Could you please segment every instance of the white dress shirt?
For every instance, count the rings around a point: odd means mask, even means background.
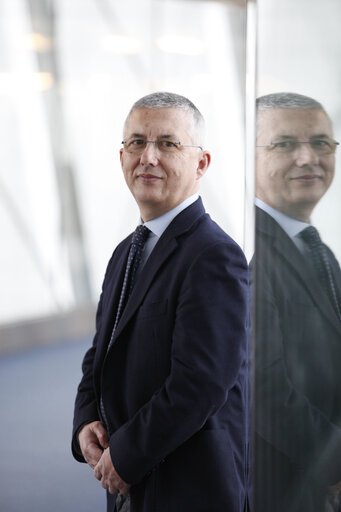
[[[156,244],[163,233],[175,217],[182,211],[193,203],[199,198],[199,194],[193,194],[177,206],[159,217],[146,222],[144,224],[151,232],[148,237],[143,250],[141,262],[139,266],[138,275],[145,264]],[[140,220],[141,224],[142,222],[141,218]]]

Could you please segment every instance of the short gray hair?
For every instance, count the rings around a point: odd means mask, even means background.
[[[129,112],[124,125],[124,131],[126,128],[127,122],[132,112],[138,109],[143,108],[157,109],[164,108],[171,108],[180,109],[188,112],[192,115],[193,122],[200,140],[196,142],[202,143],[203,141],[205,129],[205,121],[203,116],[196,106],[187,98],[178,94],[167,92],[155,92],[141,98],[135,102]]]
[[[278,93],[274,93],[262,96],[256,99],[256,105],[257,111],[261,111],[273,109],[316,109],[321,110],[327,115],[325,110],[321,103],[310,97],[303,95],[295,93],[289,92],[280,92]]]

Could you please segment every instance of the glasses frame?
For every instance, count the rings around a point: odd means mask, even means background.
[[[261,145],[256,145],[256,147],[269,147],[276,148],[276,145],[281,143],[284,142],[293,142],[300,145],[303,144],[309,144],[311,148],[314,152],[318,154],[318,152],[310,145],[315,141],[307,141],[291,140],[285,140],[276,142],[271,141],[269,144]],[[334,154],[336,151],[337,147],[340,143],[334,140],[328,140],[324,139],[320,138],[322,139],[315,139],[323,141],[322,140],[329,143],[334,145],[335,147],[334,152],[333,150],[329,152],[325,153],[320,153],[326,155],[330,154]],[[290,153],[296,150],[297,148],[288,151],[288,153]]]
[[[148,143],[150,143],[154,144],[155,148],[164,153],[170,153],[173,151],[162,151],[157,144],[163,141],[167,141],[167,139],[161,139],[149,140],[139,139],[137,140],[142,140],[146,144],[145,145],[140,151],[136,151],[136,153],[134,151],[130,151],[125,148],[125,143],[126,145],[128,141],[122,141],[121,144],[123,145],[127,152],[135,154],[138,154],[139,152],[143,153],[143,152],[146,148]],[[171,142],[176,146],[185,147],[189,147],[198,148],[202,151],[203,151],[203,147],[198,145],[194,145],[184,144],[179,141],[168,141]],[[181,148],[177,148],[178,151]]]

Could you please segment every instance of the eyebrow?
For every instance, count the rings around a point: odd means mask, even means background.
[[[328,135],[324,134],[316,134],[318,135],[314,135],[309,138],[311,139],[330,139],[330,137]]]
[[[283,141],[287,140],[290,141],[295,141],[299,139],[295,136],[287,135],[278,135],[272,138],[273,141],[278,141],[282,140]],[[309,137],[309,140],[322,139],[326,139],[330,140],[331,139],[330,136],[329,136],[325,134],[317,134]]]
[[[169,139],[176,140],[176,138],[174,135],[170,134],[164,134],[166,135],[161,135],[157,137],[157,141],[159,139]],[[128,137],[128,141],[129,140],[133,138],[139,138],[144,139],[147,137],[143,134],[137,133],[133,133]]]
[[[274,137],[273,140],[281,139],[284,140],[296,140],[296,137],[288,135],[278,135]]]
[[[134,133],[130,135],[127,140],[134,138],[145,138],[145,135],[138,133]]]

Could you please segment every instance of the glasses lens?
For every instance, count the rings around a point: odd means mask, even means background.
[[[179,143],[177,143],[171,140],[165,139],[159,139],[155,141],[149,141],[142,139],[131,139],[131,140],[124,142],[124,147],[127,152],[135,154],[141,154],[145,149],[148,144],[154,144],[160,152],[165,153],[170,153],[178,151],[180,147]]]
[[[316,139],[309,141],[299,141],[295,140],[274,142],[271,143],[272,149],[275,153],[289,154],[295,151],[303,145],[309,144],[312,149],[316,154],[320,155],[324,155],[334,153],[336,150],[337,145],[334,141],[325,139]]]
[[[146,141],[142,139],[132,139],[124,143],[124,147],[128,152],[138,154],[138,153],[142,153],[146,146]]]
[[[299,145],[298,141],[291,140],[289,141],[283,141],[271,143],[272,147],[273,145],[273,150],[277,153],[286,153],[284,154],[290,153],[296,150]]]
[[[157,146],[160,151],[166,153],[176,152],[179,148],[179,144],[171,140],[161,139],[160,138],[157,142]]]
[[[321,139],[321,140],[318,139],[310,141],[310,145],[311,147],[316,153],[321,155],[328,154],[335,152],[336,148],[336,144],[332,141],[325,140]]]

